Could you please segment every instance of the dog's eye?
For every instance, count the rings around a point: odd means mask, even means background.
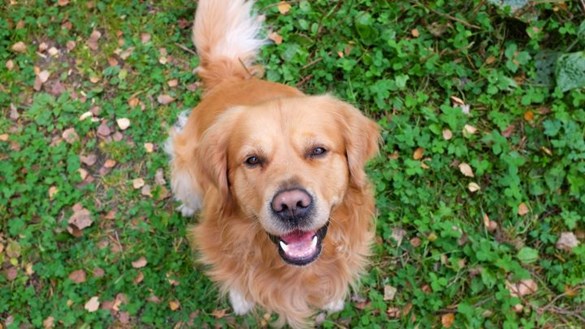
[[[246,158],[245,163],[248,167],[255,167],[261,164],[261,159],[257,156],[248,156],[250,157]]]
[[[327,153],[327,151],[325,148],[321,147],[316,147],[312,149],[309,155],[311,157],[318,157],[323,155]]]

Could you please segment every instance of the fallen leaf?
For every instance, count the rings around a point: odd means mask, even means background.
[[[581,243],[579,241],[573,232],[562,232],[559,238],[556,243],[556,248],[565,251],[570,252]]]
[[[131,97],[128,101],[128,105],[132,108],[133,108],[139,105],[140,101],[139,99],[135,97]]]
[[[174,101],[175,99],[171,96],[166,94],[162,94],[157,97],[158,104],[166,105]]]
[[[152,153],[154,150],[154,144],[152,143],[144,143],[144,147],[147,153]]]
[[[92,166],[97,162],[97,155],[92,153],[91,153],[87,155],[81,155],[80,157],[80,161],[84,164],[91,167]]]
[[[481,189],[479,185],[478,184],[474,182],[470,182],[468,185],[468,190],[473,193],[474,192],[476,192],[480,190]]]
[[[94,30],[91,34],[87,42],[88,47],[92,50],[97,50],[99,46],[98,45],[98,40],[101,38],[102,34],[98,30]]]
[[[118,127],[122,130],[126,130],[130,125],[130,120],[127,118],[120,118],[116,120]]]
[[[50,329],[54,328],[55,323],[54,322],[54,317],[50,316],[43,320],[43,328],[46,329]]]
[[[289,12],[291,8],[291,5],[288,3],[284,1],[281,1],[278,5],[278,9],[280,13],[284,15],[285,14]]]
[[[12,51],[18,53],[25,53],[27,49],[27,47],[25,43],[21,41],[19,41],[12,45],[11,48]]]
[[[469,164],[465,163],[460,163],[459,166],[458,165],[460,171],[464,176],[469,177],[474,177],[474,174],[472,169]]]
[[[420,35],[420,31],[419,33],[418,29],[414,28],[416,29],[412,29],[411,31],[411,35],[416,38],[418,38]]]
[[[140,36],[141,40],[141,43],[148,43],[151,39],[151,35],[148,33],[143,32],[143,34],[142,32]]]
[[[7,280],[9,281],[13,281],[17,278],[18,274],[18,270],[16,267],[12,266],[9,266],[4,272],[4,274]]]
[[[67,50],[72,51],[76,46],[76,42],[72,40],[70,40],[66,42],[66,46]]]
[[[401,315],[401,311],[399,308],[393,307],[389,307],[386,312],[389,318],[399,318]]]
[[[88,111],[84,113],[79,117],[79,121],[82,121],[88,118],[89,118],[93,117],[93,113],[90,111]]]
[[[420,238],[416,237],[415,237],[411,239],[410,242],[411,245],[416,248],[420,246],[422,242]]]
[[[69,0],[58,0],[57,2],[58,6],[65,6],[69,4]]]
[[[444,328],[449,328],[452,326],[455,319],[455,315],[452,313],[446,313],[448,314],[443,314],[441,317],[441,323]]]
[[[506,280],[506,287],[510,293],[511,297],[520,297],[532,294],[537,291],[538,287],[535,281],[531,279],[526,279],[514,284],[513,284]]]
[[[74,128],[69,128],[62,132],[62,137],[67,143],[72,144],[78,140],[79,140],[79,137]]]
[[[88,177],[89,174],[88,171],[82,168],[79,168],[78,171],[79,175],[80,173],[80,177],[83,181],[84,180]]]
[[[132,181],[132,186],[133,184],[134,189],[138,189],[142,188],[145,184],[145,183],[144,179],[140,178],[137,178]]]
[[[280,35],[276,32],[270,32],[268,36],[268,38],[274,42],[274,43],[278,45],[282,44],[283,40],[282,36]]]
[[[100,304],[99,299],[99,297],[95,296],[93,298],[92,296],[88,302],[87,301],[84,307],[89,313],[96,312],[99,308]]]
[[[53,200],[55,195],[59,192],[58,188],[54,186],[51,186],[48,191],[50,201],[51,200]]]
[[[534,113],[531,111],[526,111],[524,114],[524,120],[528,122],[532,122],[534,119]]]
[[[100,278],[104,276],[105,275],[105,271],[103,269],[98,267],[93,270],[92,274],[94,278]]]
[[[0,137],[0,141],[5,142],[9,140],[9,135],[7,134],[1,134]]]
[[[142,268],[146,266],[148,262],[144,256],[143,256],[138,259],[134,261],[131,263],[133,268]]]
[[[142,282],[144,279],[144,275],[140,270],[134,279],[133,282],[134,284],[138,284]]]
[[[496,60],[497,60],[495,56],[488,56],[490,57],[486,58],[485,63],[488,65],[490,65],[496,62]]]
[[[520,204],[518,208],[518,215],[522,216],[526,215],[529,211],[529,210],[526,204],[524,202]]]
[[[115,167],[117,163],[116,161],[111,159],[107,159],[104,163],[104,167],[109,169]]]
[[[105,137],[109,136],[111,133],[111,131],[106,121],[102,121],[100,125],[97,130],[98,135]]]
[[[164,185],[166,184],[166,180],[164,178],[164,172],[162,168],[158,168],[155,174],[155,184],[160,185]]]
[[[450,97],[454,104],[455,105],[465,105],[465,103],[461,98],[454,96],[452,96]]]
[[[167,85],[172,88],[176,87],[178,84],[178,79],[173,79],[168,81],[167,80]]]
[[[397,290],[398,289],[390,285],[385,285],[384,288],[384,295],[383,299],[386,301],[390,301],[394,300]]]
[[[212,317],[213,316],[217,319],[221,319],[226,316],[227,310],[228,309],[217,309],[211,312]]]
[[[73,205],[73,211],[74,211],[73,215],[69,218],[68,223],[69,224],[68,229],[72,226],[79,230],[82,230],[92,225],[93,222],[91,218],[91,214],[89,211],[79,204]]]
[[[424,154],[424,148],[420,147],[416,149],[413,154],[413,158],[414,160],[418,160],[422,159],[422,158]]]
[[[10,71],[12,71],[14,69],[15,65],[13,60],[7,60],[5,64],[5,67]]]
[[[150,185],[146,184],[148,185],[144,185],[141,190],[141,193],[143,196],[152,197],[151,189]]]
[[[50,72],[46,70],[42,70],[44,71],[39,72],[38,76],[41,83],[43,83],[47,82],[50,76]]]
[[[444,129],[442,132],[443,138],[446,140],[450,140],[453,136],[452,131],[448,129]]]
[[[71,272],[69,276],[69,279],[76,283],[82,283],[86,281],[86,272],[83,270],[77,270],[72,272]]]
[[[477,132],[477,128],[473,127],[474,126],[468,125],[466,124],[463,129],[463,135],[466,137],[470,136],[476,133]]]
[[[172,310],[170,311],[175,311],[179,309],[180,307],[180,302],[175,300],[171,300],[170,302],[169,300],[169,308]],[[210,313],[214,316],[215,316],[214,312]]]

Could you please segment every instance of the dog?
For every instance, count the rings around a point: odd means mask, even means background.
[[[228,296],[234,312],[240,316],[258,307],[278,315],[280,325],[287,323],[295,329],[311,326],[311,316],[321,309],[333,312],[342,310],[350,288],[355,286],[366,269],[375,232],[375,202],[372,189],[364,170],[365,163],[377,154],[380,134],[378,125],[351,105],[329,95],[309,96],[292,87],[259,79],[254,75],[260,70],[255,64],[259,50],[266,42],[258,36],[262,23],[252,13],[253,1],[237,0],[199,0],[193,28],[193,39],[201,63],[196,71],[202,82],[203,94],[201,102],[171,130],[166,150],[170,153],[171,182],[173,194],[182,204],[179,208],[183,215],[190,216],[198,212],[198,223],[190,228],[189,237],[201,263],[206,265],[208,275],[218,286],[220,292]]]

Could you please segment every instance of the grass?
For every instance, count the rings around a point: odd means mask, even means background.
[[[570,242],[585,240],[585,58],[585,24],[581,23],[585,9],[579,1],[532,2],[517,12],[488,1],[442,2],[352,0],[348,1],[290,1],[290,10],[273,1],[260,0],[256,8],[266,16],[266,30],[282,36],[282,44],[265,46],[261,55],[268,79],[294,85],[309,93],[331,93],[352,103],[377,120],[383,129],[382,154],[368,165],[377,193],[378,233],[372,267],[341,313],[320,318],[322,328],[577,328],[585,325],[585,247]],[[194,107],[201,96],[193,70],[198,62],[189,39],[195,4],[191,1],[37,1],[7,2],[0,14],[0,278],[0,328],[120,328],[249,327],[266,326],[268,318],[262,314],[236,317],[195,263],[184,235],[190,221],[180,217],[169,194],[167,158],[161,147],[179,112]]]

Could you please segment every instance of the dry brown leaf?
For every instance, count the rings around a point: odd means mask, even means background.
[[[532,122],[534,119],[534,112],[530,111],[526,111],[524,114],[524,120],[528,122]]]
[[[15,65],[13,60],[7,60],[5,64],[5,67],[10,71],[12,71],[14,69]]]
[[[472,135],[476,133],[477,132],[477,128],[473,127],[474,126],[468,125],[466,124],[463,129],[463,135],[467,137]]]
[[[86,281],[86,272],[83,270],[77,270],[72,272],[71,272],[69,276],[69,279],[76,283],[82,283]]]
[[[167,80],[167,85],[172,88],[176,87],[178,84],[178,79],[172,79],[168,81]]]
[[[84,164],[91,167],[92,166],[97,162],[97,155],[92,153],[91,153],[87,155],[81,155],[80,157],[80,161]]]
[[[139,271],[135,278],[134,277],[134,281],[133,279],[134,284],[138,284],[142,282],[144,279],[144,274],[140,271]]]
[[[49,199],[52,200],[54,199],[54,197],[58,192],[59,191],[57,187],[55,186],[51,186],[48,191]]]
[[[443,138],[446,140],[450,140],[453,136],[452,131],[448,129],[444,129],[442,132]]]
[[[147,184],[143,186],[141,190],[141,193],[143,196],[152,197],[151,189],[150,185]]]
[[[21,41],[19,41],[12,45],[11,48],[12,51],[18,53],[25,53],[27,49],[27,47],[25,43]]]
[[[99,47],[98,42],[102,35],[98,30],[94,30],[91,34],[87,41],[87,43],[88,47],[92,50],[98,50]]]
[[[414,160],[418,160],[422,159],[422,158],[424,154],[424,148],[420,147],[416,149],[413,154],[413,158]]]
[[[127,118],[120,118],[116,120],[118,127],[122,130],[126,130],[130,125],[130,120]]]
[[[399,308],[393,307],[389,307],[386,312],[389,318],[399,318],[401,315],[401,311]]]
[[[481,188],[478,184],[474,182],[470,182],[468,185],[468,190],[473,193],[474,192],[476,192],[480,190]]]
[[[111,159],[107,159],[104,163],[104,167],[109,169],[115,167],[117,163],[116,161]]]
[[[524,279],[517,283],[511,283],[508,281],[506,281],[506,287],[510,293],[511,297],[520,297],[528,295],[535,293],[538,289],[537,283],[531,279]]]
[[[390,285],[385,285],[384,288],[384,295],[383,299],[386,301],[390,301],[394,300],[397,290],[398,289]]]
[[[489,56],[485,61],[486,64],[489,65],[490,65],[496,62],[497,58],[493,56]]]
[[[141,257],[135,261],[132,262],[132,267],[135,268],[142,268],[146,266],[148,262],[144,256]]]
[[[410,242],[411,245],[416,248],[420,246],[422,242],[420,238],[416,237],[415,237],[411,239]]]
[[[72,40],[68,41],[67,40],[66,47],[68,51],[72,51],[76,46],[76,42]]]
[[[47,82],[50,76],[50,72],[46,70],[44,70],[38,73],[39,80],[43,83]]]
[[[180,302],[176,300],[173,300],[169,301],[169,308],[172,310],[170,311],[175,311],[179,309],[180,307]],[[215,316],[213,312],[211,314]]]
[[[93,222],[91,218],[91,213],[80,204],[73,205],[74,214],[68,220],[69,227],[74,226],[79,230],[82,230],[92,225]]]
[[[152,153],[154,150],[154,145],[155,144],[147,142],[149,143],[144,143],[144,147],[147,153]]]
[[[284,15],[285,14],[289,12],[291,8],[291,5],[288,3],[284,1],[281,1],[278,5],[278,9],[280,13]]]
[[[0,137],[0,141],[5,142],[9,140],[9,135],[7,134],[1,134]]]
[[[50,329],[54,328],[55,324],[54,317],[50,316],[43,320],[43,328],[46,329]]]
[[[157,97],[158,104],[166,105],[174,101],[175,99],[171,96],[166,94],[162,94]]]
[[[460,98],[456,96],[452,96],[450,97],[454,104],[455,105],[465,105],[465,102]]]
[[[441,323],[444,328],[449,328],[452,326],[455,319],[455,315],[452,313],[446,313],[448,314],[443,314],[441,317]]]
[[[411,31],[411,35],[416,38],[418,38],[420,35],[420,31],[419,33],[418,29],[414,28],[416,29],[412,29]]]
[[[226,313],[227,313],[227,309],[217,309],[211,312],[212,317],[213,315],[216,319],[220,319],[224,317],[225,317]]]
[[[562,232],[559,238],[556,243],[556,248],[565,251],[570,252],[581,243],[579,241],[573,232]]]
[[[140,178],[137,178],[133,180],[132,183],[134,189],[138,189],[142,188],[145,184],[145,183],[144,179]]]
[[[135,97],[131,97],[128,101],[128,105],[132,108],[133,108],[139,105],[140,101],[139,99]]]
[[[89,175],[88,171],[82,168],[79,168],[78,171],[82,180],[85,180],[88,176]]]
[[[149,33],[143,32],[143,34],[142,32],[140,36],[141,40],[141,43],[148,43],[151,39],[151,35]]]
[[[101,122],[101,123],[97,130],[98,135],[105,137],[109,136],[111,134],[111,130],[107,124],[107,123],[105,120]]]
[[[523,202],[519,205],[518,210],[518,215],[522,216],[526,215],[529,211],[528,206]]]
[[[274,42],[274,43],[278,45],[282,44],[283,40],[283,37],[276,32],[271,32],[270,34],[269,32],[268,38]]]
[[[166,180],[164,178],[164,172],[162,168],[158,168],[155,174],[155,184],[160,185],[164,185],[166,184]]]
[[[68,0],[58,0],[57,2],[58,6],[64,6],[68,5],[70,1]]]
[[[75,130],[75,128],[69,128],[64,130],[62,136],[67,143],[72,144],[79,140],[79,136]]]
[[[91,297],[89,301],[87,301],[84,307],[88,312],[96,312],[99,308],[100,304],[98,295],[93,297]]]
[[[472,169],[469,164],[465,163],[460,163],[459,166],[458,165],[460,171],[464,176],[469,177],[474,177],[474,174]]]
[[[90,111],[88,111],[84,113],[79,117],[80,122],[81,121],[82,121],[88,118],[92,118],[93,117],[93,113]]]

